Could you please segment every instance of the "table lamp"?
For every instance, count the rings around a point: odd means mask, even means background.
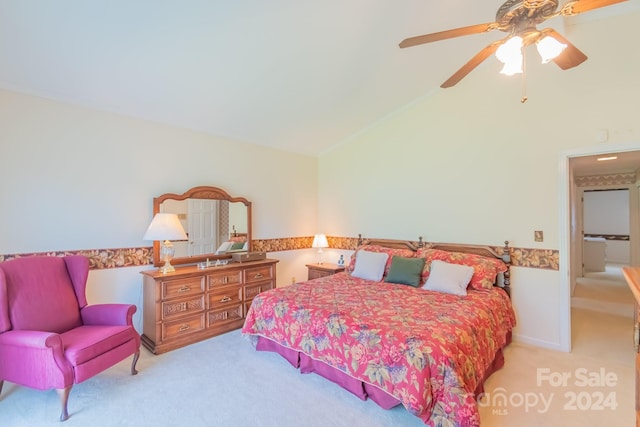
[[[186,240],[188,238],[177,215],[170,213],[157,213],[154,217],[145,234],[143,240],[161,241],[160,257],[164,260],[164,265],[160,268],[161,274],[167,274],[176,270],[171,264],[171,260],[176,252],[170,240]]]
[[[312,245],[313,248],[318,248],[318,264],[322,264],[322,248],[324,248],[329,247],[327,239],[325,235],[323,234],[316,234],[314,237]]]

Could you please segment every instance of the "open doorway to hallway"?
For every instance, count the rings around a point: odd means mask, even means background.
[[[585,324],[603,316],[617,316],[628,318],[628,322],[618,323],[631,328],[633,323],[634,300],[622,273],[622,267],[638,264],[638,240],[640,233],[638,190],[640,163],[640,151],[631,150],[607,153],[592,151],[597,154],[568,157],[569,203],[570,228],[568,238],[570,302],[569,307],[570,334],[573,347],[579,330],[584,330]],[[597,161],[603,157],[618,157],[607,163]]]
[[[630,192],[634,190],[632,186],[621,187],[615,186],[603,185],[596,188],[588,188],[580,187],[576,193],[578,212],[576,216],[582,216],[582,268],[577,275],[571,298],[572,315],[576,309],[587,310],[628,317],[633,317],[634,298],[623,277],[622,268],[630,265],[630,216]],[[610,176],[609,180],[629,180],[631,176]],[[577,184],[587,182],[583,179],[576,179]]]

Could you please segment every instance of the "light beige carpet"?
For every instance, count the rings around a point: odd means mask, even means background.
[[[624,279],[622,272],[622,265],[612,264],[607,264],[606,268],[604,272],[591,272],[577,279],[575,288],[572,297],[572,307],[579,308],[630,317],[633,317],[634,302],[632,294]]]
[[[572,299],[572,353],[564,353],[521,345],[514,343],[505,350],[506,363],[504,368],[492,376],[484,385],[488,395],[481,403],[482,425],[494,427],[511,426],[616,426],[635,426],[635,403],[633,329],[633,297],[624,279],[620,265],[608,265],[605,272],[587,274],[584,278],[578,279]]]
[[[109,426],[172,426],[211,427],[220,426],[335,427],[419,426],[423,423],[400,406],[386,412],[370,401],[362,401],[328,381],[313,374],[302,375],[276,354],[255,351],[248,341],[236,331],[158,356],[152,355],[144,349],[138,365],[140,372],[136,377],[128,375],[130,359],[72,389],[69,404],[70,419],[63,423],[58,422],[59,402],[55,392],[42,392],[6,383],[0,397],[0,426],[104,427]],[[486,396],[481,402],[480,410],[483,427],[584,426],[634,426],[634,353],[632,341],[632,320],[625,316],[577,307],[573,309],[573,352],[564,353],[513,343],[505,350],[506,365],[485,383]]]

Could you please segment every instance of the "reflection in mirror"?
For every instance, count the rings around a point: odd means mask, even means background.
[[[251,239],[251,203],[243,198],[230,197],[224,190],[214,187],[202,186],[193,188],[180,195],[170,193],[154,198],[154,215],[160,212],[177,214],[188,236],[188,240],[182,241],[174,241],[175,256],[172,261],[173,265],[195,263],[209,259],[218,259],[229,258],[231,253],[235,251],[250,251]],[[154,264],[159,266],[159,242],[154,242]]]
[[[165,200],[160,207],[160,212],[177,214],[188,237],[187,241],[174,241],[175,257],[189,257],[214,253],[219,255],[232,250],[245,250],[247,215],[246,206],[240,202],[231,203],[226,200],[195,199],[191,198],[184,200]]]

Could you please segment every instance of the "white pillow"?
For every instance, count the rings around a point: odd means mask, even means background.
[[[383,277],[386,264],[388,257],[388,253],[381,253],[361,250],[356,253],[356,260],[354,270],[352,276],[368,280],[376,281],[380,281]]]
[[[474,272],[473,267],[459,264],[452,264],[439,260],[434,260],[431,264],[429,276],[423,288],[424,289],[453,294],[463,296],[467,294],[466,289]]]

